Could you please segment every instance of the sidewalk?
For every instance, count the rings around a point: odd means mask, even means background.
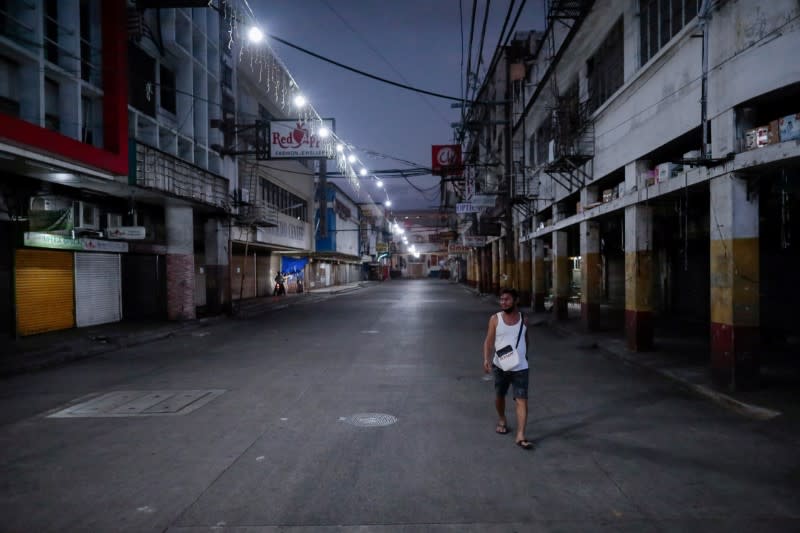
[[[797,392],[800,388],[800,362],[784,353],[762,354],[761,386],[758,390],[733,392],[719,389],[712,382],[708,366],[709,354],[708,339],[694,332],[666,327],[656,327],[655,350],[650,352],[632,352],[627,349],[623,332],[619,328],[589,333],[584,330],[579,318],[580,308],[570,309],[570,319],[556,322],[551,313],[527,313],[531,326],[547,326],[560,336],[571,339],[580,347],[600,350],[628,364],[668,379],[689,392],[752,419],[759,420],[769,420],[779,417],[791,420],[791,424],[800,426],[800,404],[797,400]],[[462,285],[464,289],[489,301],[496,300],[494,295],[479,294],[476,290]]]
[[[75,328],[16,339],[0,335],[0,376],[8,376],[41,369],[166,338],[179,333],[187,332],[229,319],[245,319],[294,305],[318,302],[331,296],[360,289],[379,282],[365,281],[310,290],[300,294],[293,293],[278,297],[272,296],[251,299],[234,303],[235,311],[232,316],[220,315],[181,322],[172,322],[164,320],[140,321],[125,321],[82,328]]]

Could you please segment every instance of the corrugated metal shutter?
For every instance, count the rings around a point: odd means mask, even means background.
[[[74,272],[72,252],[66,252],[18,249],[15,255],[15,263],[16,277],[15,290],[17,309],[17,329],[20,335],[29,335],[74,327],[75,323],[74,308]]]
[[[202,254],[195,254],[195,306],[199,307],[207,305],[207,286],[206,277],[205,256]]]
[[[120,258],[119,254],[87,253],[75,253],[76,318],[77,326],[82,327],[118,321],[121,319],[121,289]]]

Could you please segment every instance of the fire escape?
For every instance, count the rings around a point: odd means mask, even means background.
[[[556,105],[551,109],[552,117],[553,138],[549,144],[547,161],[542,170],[564,188],[570,191],[581,189],[591,178],[591,165],[587,165],[594,155],[594,125],[590,118],[591,113],[590,99],[580,102],[577,82],[563,95],[559,93],[558,82],[554,65],[571,40],[575,29],[581,23],[592,7],[593,0],[549,0],[548,5],[548,29],[547,36],[548,58],[553,68],[550,78],[552,95]],[[554,26],[557,24],[563,25],[568,31],[565,40],[557,47]]]

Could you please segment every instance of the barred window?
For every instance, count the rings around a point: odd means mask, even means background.
[[[645,64],[685,26],[696,17],[701,0],[640,0],[640,41],[641,65]]]

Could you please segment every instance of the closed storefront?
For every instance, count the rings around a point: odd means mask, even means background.
[[[15,296],[17,308],[17,330],[20,335],[29,335],[75,327],[74,302],[74,265],[72,252],[18,249],[15,255]]]
[[[275,276],[270,274],[271,266],[271,255],[262,253],[257,256],[256,266],[257,270],[257,296],[264,296],[271,295],[273,291],[273,283],[272,278]]]
[[[121,319],[121,267],[119,254],[91,253],[75,253],[75,296],[76,322],[78,327],[82,327],[118,321]]]
[[[232,259],[233,274],[232,278],[233,282],[232,291],[234,300],[253,298],[256,294],[256,258],[255,254],[251,253],[246,257],[243,255],[234,255]]]
[[[166,280],[165,261],[162,256],[149,255],[126,254],[121,256],[122,272],[122,302],[123,316],[127,319],[163,319],[166,315]]]
[[[205,263],[205,256],[202,254],[195,254],[195,293],[194,298],[196,307],[204,307],[207,302],[206,268]]]

